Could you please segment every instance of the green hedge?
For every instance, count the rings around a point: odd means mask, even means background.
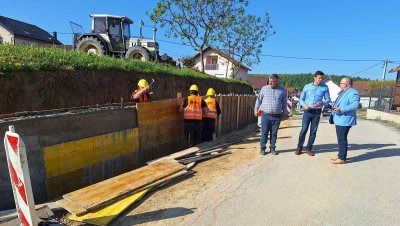
[[[247,81],[236,79],[232,79],[218,78],[189,69],[179,69],[171,66],[158,64],[151,62],[144,62],[133,60],[129,60],[105,56],[88,55],[88,54],[56,48],[43,48],[35,46],[0,44],[0,75],[6,73],[16,71],[35,71],[44,70],[48,71],[69,70],[105,70],[116,69],[129,71],[139,73],[145,73],[168,74],[180,77],[187,76],[194,77],[197,79],[208,79],[219,80],[230,83],[236,83],[248,85]]]

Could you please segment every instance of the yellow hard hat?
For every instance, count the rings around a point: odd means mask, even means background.
[[[140,79],[137,85],[142,88],[144,88],[150,85],[148,83],[145,79],[141,79],[141,81]]]
[[[206,95],[209,96],[214,96],[215,94],[215,90],[213,88],[209,88],[207,91]]]
[[[197,93],[199,89],[198,89],[197,85],[193,84],[193,86],[192,84],[189,90],[192,91],[197,91]]]

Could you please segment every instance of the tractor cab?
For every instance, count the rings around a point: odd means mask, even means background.
[[[126,17],[120,16],[107,15],[97,14],[92,14],[92,33],[100,35],[108,44],[108,48],[113,52],[118,52],[125,53],[131,36],[130,31],[130,26],[133,22],[132,20]]]

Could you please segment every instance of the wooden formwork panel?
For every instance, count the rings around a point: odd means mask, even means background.
[[[230,104],[231,115],[229,123],[229,132],[234,131],[236,130],[236,126],[237,112],[237,96],[229,96],[230,100],[231,106]]]
[[[184,140],[184,132],[183,134],[184,122],[183,113],[178,111],[181,104],[181,99],[167,99],[169,100],[164,100],[142,103],[137,104],[137,109],[139,132],[140,153],[143,161],[147,161],[154,157],[162,156],[168,154],[172,151],[177,151],[180,147],[179,143]]]
[[[218,135],[219,135],[233,131],[237,129],[241,129],[250,124],[256,122],[256,117],[253,116],[253,112],[255,101],[256,96],[241,95],[243,96],[223,95],[217,97],[217,101],[219,102],[222,113],[222,115],[217,121],[216,129]]]

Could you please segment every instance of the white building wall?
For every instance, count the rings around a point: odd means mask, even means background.
[[[248,76],[248,70],[244,69],[245,68],[240,68],[240,69],[235,78],[245,80],[247,80]]]
[[[15,36],[6,29],[2,26],[0,24],[0,43],[6,43],[13,44],[13,38]]]
[[[204,65],[206,65],[206,60],[208,56],[218,56],[218,62],[217,60],[218,66],[218,70],[205,70],[204,72],[211,75],[222,78],[232,78],[232,66],[233,66],[232,62],[227,62],[229,61],[225,58],[216,53],[211,49],[207,49],[204,53],[203,51],[203,57]],[[247,80],[247,76],[248,74],[246,69],[240,68],[240,69],[236,77],[237,78],[239,78]],[[194,59],[194,67],[201,71],[201,61],[200,56]],[[228,66],[228,72],[227,69],[227,64]],[[225,75],[228,73],[228,76]]]

